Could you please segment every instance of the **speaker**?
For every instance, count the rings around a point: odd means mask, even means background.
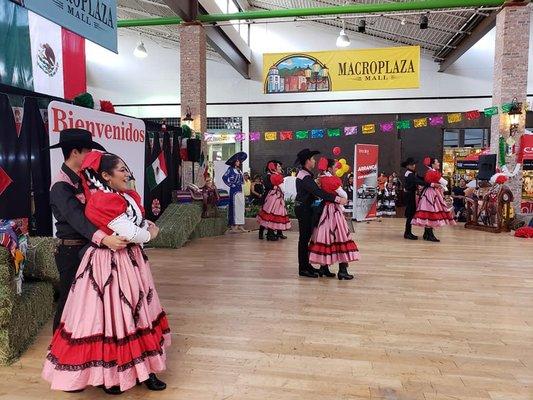
[[[477,180],[483,180],[488,181],[496,172],[496,163],[497,159],[496,154],[490,154],[488,155],[480,155],[478,163],[478,173]]]
[[[201,140],[199,139],[188,139],[187,144],[188,161],[196,162],[197,164],[200,160],[201,154]]]

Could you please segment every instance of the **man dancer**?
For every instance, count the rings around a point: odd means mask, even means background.
[[[404,238],[410,240],[418,240],[418,237],[412,233],[412,227],[411,223],[416,211],[416,195],[418,186],[427,186],[426,182],[415,173],[416,169],[416,161],[411,156],[401,164],[401,168],[406,168],[405,177],[405,184],[404,188],[405,196],[405,202],[406,206],[405,213],[406,221],[404,234]]]
[[[321,152],[317,151],[311,151],[308,149],[304,149],[298,153],[296,162],[300,164],[302,168],[297,175],[296,182],[296,187],[297,193],[295,201],[295,211],[299,225],[298,255],[299,271],[299,276],[314,278],[318,278],[318,270],[313,267],[309,262],[309,253],[308,248],[313,229],[313,216],[312,205],[317,198],[327,201],[346,205],[348,200],[321,190],[316,183],[313,175],[311,171],[315,166],[316,161],[313,157]]]
[[[103,245],[115,251],[124,248],[128,243],[125,238],[117,236],[108,236],[89,222],[84,213],[85,201],[81,180],[78,174],[86,154],[94,149],[106,151],[101,145],[93,141],[90,132],[82,129],[67,129],[60,132],[60,139],[58,144],[50,147],[50,149],[61,148],[65,160],[50,190],[50,203],[53,214],[56,220],[56,235],[60,242],[55,253],[55,258],[60,278],[60,292],[53,324],[53,332],[58,328],[65,303],[68,297],[69,291],[84,253],[90,242],[98,246]]]

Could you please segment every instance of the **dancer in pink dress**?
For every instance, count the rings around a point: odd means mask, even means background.
[[[441,167],[438,159],[426,157],[424,160],[424,164],[428,169],[424,177],[425,182],[430,184],[422,190],[417,206],[417,209],[412,221],[412,225],[421,226],[425,228],[423,239],[427,241],[437,242],[441,241],[434,236],[433,228],[449,225],[455,225],[456,223],[453,217],[452,209],[449,208],[444,199],[443,193],[447,185],[447,181],[442,176],[442,174],[437,170]]]
[[[156,237],[159,229],[152,223],[145,220],[140,197],[135,191],[127,189],[131,174],[123,161],[116,155],[94,151],[86,156],[81,171],[84,190],[87,201],[85,212],[88,219],[96,226],[108,234],[114,233],[127,238],[131,244],[127,248],[114,252],[106,248],[93,247],[88,249],[78,269],[62,314],[60,324],[53,337],[41,376],[51,384],[53,390],[80,391],[87,386],[100,386],[107,394],[119,394],[143,381],[150,390],[163,390],[167,386],[154,375],[165,369],[165,350],[170,344],[170,332],[166,315],[161,306],[155,287],[147,258],[141,245]]]
[[[286,239],[282,232],[290,229],[291,223],[287,211],[284,198],[284,194],[280,186],[284,180],[281,170],[281,163],[274,161],[270,161],[267,165],[268,174],[265,178],[265,188],[268,192],[266,195],[262,208],[257,216],[257,220],[260,225],[259,237],[261,240],[264,229],[267,229],[267,240],[271,241],[275,241],[279,238]]]
[[[315,227],[309,245],[309,263],[320,264],[319,276],[333,277],[336,275],[330,272],[328,266],[339,262],[338,280],[344,279],[349,280],[355,277],[347,272],[348,263],[359,259],[359,252],[357,246],[350,236],[349,228],[344,213],[343,205],[329,202],[325,202],[323,210],[317,227]],[[347,194],[342,188],[342,180],[334,175],[335,160],[331,159],[321,158],[318,164],[318,169],[325,172],[319,179],[321,189],[328,193],[335,194],[340,197],[347,198]]]

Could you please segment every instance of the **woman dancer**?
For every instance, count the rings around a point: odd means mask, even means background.
[[[42,373],[43,378],[51,383],[52,390],[80,391],[89,385],[102,387],[107,394],[119,394],[142,381],[151,390],[163,390],[167,386],[154,375],[165,369],[166,348],[170,345],[170,331],[165,313],[162,309],[155,287],[147,258],[141,246],[158,235],[158,228],[152,223],[144,219],[144,213],[139,194],[127,188],[131,177],[126,164],[116,155],[92,151],[84,160],[81,171],[83,188],[87,200],[85,212],[88,219],[96,226],[108,234],[115,233],[128,239],[131,244],[127,248],[114,252],[110,249],[94,247],[86,251],[70,291],[58,328],[53,336]]]
[[[328,266],[339,262],[339,271],[337,276],[339,280],[349,280],[355,277],[347,272],[348,262],[359,260],[359,254],[358,249],[354,241],[350,238],[350,234],[347,222],[343,213],[343,206],[335,203],[326,202],[317,227],[314,230],[310,241],[309,250],[309,259],[311,263],[320,264],[319,276],[333,277],[336,275],[330,272]],[[329,193],[334,194],[340,197],[347,198],[347,194],[342,188],[342,181],[334,175],[335,160],[331,159],[321,158],[318,164],[318,169],[325,172],[319,179],[321,189]]]
[[[424,164],[428,169],[424,177],[424,181],[429,185],[423,189],[418,202],[417,209],[412,221],[412,225],[423,226],[425,229],[423,239],[427,241],[437,242],[441,241],[434,236],[433,228],[448,225],[455,225],[456,223],[453,217],[453,212],[449,208],[444,200],[443,193],[446,190],[447,182],[439,171],[440,164],[438,159],[426,157],[424,160]]]
[[[267,165],[267,173],[265,185],[267,192],[262,208],[257,216],[257,220],[260,225],[259,234],[259,239],[263,239],[264,231],[267,228],[267,241],[276,241],[279,239],[284,239],[288,238],[282,232],[290,229],[291,223],[287,211],[284,198],[284,194],[280,187],[284,180],[281,169],[281,163],[274,161],[270,161]]]
[[[246,232],[244,227],[245,221],[245,201],[243,189],[244,180],[242,170],[242,164],[247,158],[247,154],[243,152],[239,152],[230,157],[226,163],[229,167],[223,176],[222,179],[226,185],[230,188],[230,200],[228,210],[228,223],[233,233],[238,231]]]

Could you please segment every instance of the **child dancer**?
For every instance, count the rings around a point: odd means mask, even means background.
[[[339,262],[338,280],[349,280],[355,277],[347,272],[348,262],[359,260],[359,254],[358,249],[354,241],[350,238],[350,234],[347,222],[343,213],[343,207],[337,203],[326,202],[317,227],[314,228],[309,247],[309,259],[311,263],[320,264],[319,276],[333,277],[336,275],[329,271],[328,266]],[[322,190],[340,197],[347,198],[347,194],[342,188],[342,181],[337,177],[333,175],[336,161],[332,159],[321,158],[318,164],[319,170],[324,171],[323,175],[319,178]]]

